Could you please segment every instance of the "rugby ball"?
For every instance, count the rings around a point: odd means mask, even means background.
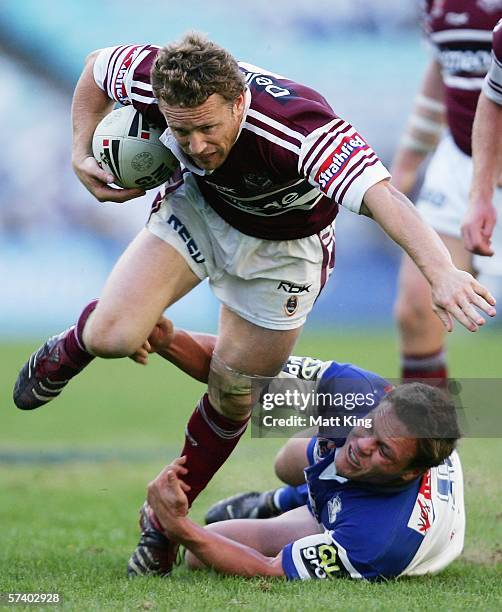
[[[175,156],[159,140],[163,130],[154,125],[132,106],[128,105],[114,110],[102,119],[95,129],[92,142],[93,155],[100,167],[116,176],[115,184],[124,188],[141,188],[146,190],[154,188],[166,182],[178,167],[179,163]]]

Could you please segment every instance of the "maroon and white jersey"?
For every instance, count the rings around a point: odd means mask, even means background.
[[[492,43],[492,62],[488,73],[483,85],[483,91],[486,96],[497,104],[502,105],[502,18],[494,28]]]
[[[320,94],[305,86],[246,63],[239,63],[247,84],[245,112],[238,138],[222,166],[213,171],[204,171],[182,152],[168,127],[160,140],[174,152],[186,170],[193,174],[206,201],[227,222],[246,234],[260,238],[279,240],[300,238],[316,234],[334,220],[340,204],[355,212],[359,212],[365,192],[373,185],[390,176],[372,149],[350,124],[339,118]],[[95,62],[94,75],[97,84],[113,99],[123,104],[132,104],[150,120],[160,125],[166,125],[150,85],[150,69],[160,47],[150,45],[133,45],[107,48],[101,51]]]
[[[502,0],[425,0],[424,7],[425,31],[435,50],[436,57],[441,67],[444,85],[448,125],[457,146],[466,154],[471,155],[471,134],[477,102],[484,78],[490,68],[492,32],[494,26],[502,16]]]

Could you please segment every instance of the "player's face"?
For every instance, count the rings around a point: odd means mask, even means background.
[[[213,94],[202,104],[192,108],[178,107],[160,103],[159,107],[164,116],[173,135],[185,154],[189,156],[199,167],[205,170],[214,170],[223,164],[238,136],[244,108],[244,94],[240,95],[232,104],[218,94]]]
[[[372,425],[370,429],[363,427],[355,427],[350,433],[341,451],[337,454],[335,461],[337,473],[346,478],[377,484],[390,484],[409,480],[418,476],[419,470],[408,470],[407,467],[415,455],[417,446],[416,439],[409,437],[405,427],[394,414],[392,408],[385,402],[367,416],[371,419]]]

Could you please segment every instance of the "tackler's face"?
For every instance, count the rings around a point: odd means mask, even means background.
[[[335,463],[338,474],[349,479],[383,485],[397,483],[410,480],[419,474],[420,470],[407,468],[417,452],[417,443],[416,438],[410,437],[405,427],[396,416],[390,404],[384,401],[375,409],[367,415],[371,423],[371,428],[356,427],[351,430],[344,445],[336,455]]]
[[[242,93],[233,103],[226,100],[219,94],[212,94],[205,102],[195,107],[181,107],[168,105],[161,102],[159,106],[174,137],[185,154],[191,158],[198,167],[205,170],[215,170],[223,164],[227,157],[238,136],[244,109],[244,97]]]

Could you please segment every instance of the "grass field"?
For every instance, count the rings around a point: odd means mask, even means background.
[[[500,439],[465,440],[460,443],[465,472],[468,527],[464,556],[438,576],[376,584],[343,581],[327,583],[289,583],[279,580],[221,578],[213,573],[191,573],[179,567],[169,579],[148,578],[130,581],[125,578],[125,564],[137,540],[137,510],[144,498],[146,482],[180,450],[185,422],[203,388],[157,358],[145,369],[128,361],[94,362],[54,403],[30,414],[15,410],[11,398],[11,389],[19,367],[35,345],[0,345],[0,388],[2,413],[0,423],[0,592],[60,592],[66,610],[309,610],[313,608],[359,610],[500,610],[502,606],[502,456]],[[282,441],[246,438],[193,507],[193,517],[201,519],[209,503],[239,490],[270,488],[278,483],[272,473],[273,458]],[[363,334],[304,338],[296,352],[320,357],[351,361],[393,378],[398,373],[394,338]],[[502,348],[500,329],[472,337],[458,331],[450,345],[452,373],[460,377],[502,377]]]

